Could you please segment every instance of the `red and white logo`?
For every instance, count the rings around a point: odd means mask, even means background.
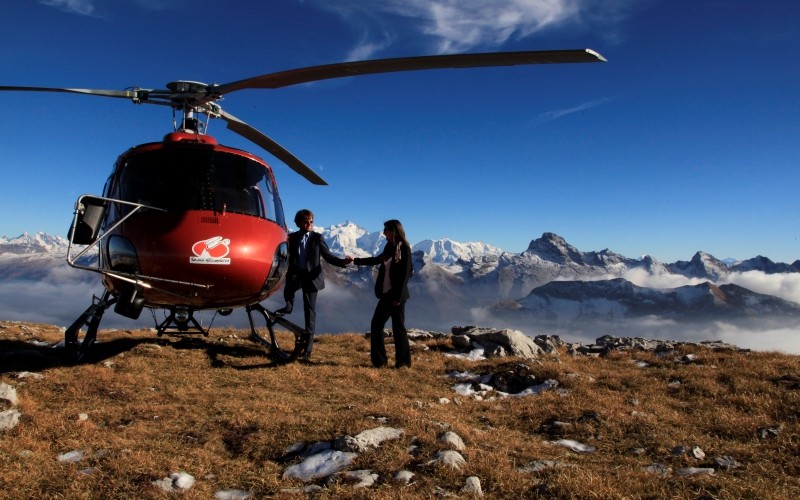
[[[226,265],[230,264],[230,258],[226,258],[230,250],[230,240],[221,236],[216,236],[199,241],[192,245],[192,251],[195,255],[189,259],[191,264],[219,264]]]

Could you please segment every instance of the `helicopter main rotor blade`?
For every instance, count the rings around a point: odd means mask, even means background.
[[[0,91],[21,91],[44,92],[53,92],[72,93],[110,97],[133,99],[140,97],[138,90],[125,90],[121,91],[117,90],[86,89],[64,88],[35,87],[21,86],[0,86]]]
[[[332,64],[289,70],[267,74],[209,88],[213,94],[220,95],[243,89],[260,88],[278,88],[321,80],[370,74],[418,70],[522,65],[537,64],[594,62],[606,62],[605,58],[591,49],[571,50],[502,52],[442,55],[368,60]]]
[[[227,128],[251,141],[264,149],[283,162],[293,170],[311,182],[316,185],[327,185],[327,182],[323,179],[304,163],[275,141],[251,126],[232,115],[220,109],[216,113],[227,122]]]
[[[212,104],[224,94],[245,89],[274,89],[322,80],[371,74],[420,70],[564,63],[605,62],[605,58],[591,49],[503,52],[442,55],[366,60],[307,67],[266,74],[220,85],[211,85],[181,80],[167,85],[168,90],[160,90],[133,88],[121,91],[116,90],[14,86],[0,86],[0,91],[58,92],[131,99],[135,103],[168,105],[187,113],[196,111],[222,118],[227,122],[227,128],[260,146],[311,182],[318,185],[328,184],[309,167],[282,146],[256,129]]]

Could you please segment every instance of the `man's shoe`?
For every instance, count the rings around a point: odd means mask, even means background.
[[[275,315],[280,316],[291,314],[293,308],[288,306],[279,309],[274,312]]]

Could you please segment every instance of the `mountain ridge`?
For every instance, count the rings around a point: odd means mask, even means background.
[[[730,265],[700,250],[690,260],[664,264],[648,255],[634,260],[607,249],[599,251],[581,251],[554,232],[545,232],[520,253],[511,253],[482,242],[462,243],[448,239],[426,240],[413,245],[414,275],[409,283],[413,302],[407,312],[408,324],[421,328],[445,330],[455,325],[468,323],[517,328],[524,331],[568,332],[598,330],[635,334],[636,327],[667,336],[669,328],[696,322],[740,324],[757,329],[787,324],[793,328],[800,320],[797,309],[800,302],[800,260],[792,264],[775,263],[761,255]],[[46,284],[57,293],[60,287],[78,282],[99,287],[97,276],[70,268],[64,260],[68,243],[63,237],[26,233],[15,238],[0,237],[0,280],[10,285],[6,291],[0,285],[0,297],[9,296],[8,302],[25,303],[25,291],[31,289],[29,302],[48,303],[54,300],[42,297],[41,284]],[[318,305],[318,327],[328,332],[353,331],[371,316],[374,298],[372,294],[373,268],[352,266],[343,269],[324,265],[327,286]],[[378,254],[385,242],[381,232],[370,232],[351,221],[325,228],[316,227],[335,254],[361,256]],[[77,313],[85,308],[91,293],[87,290],[85,298],[76,292],[57,298],[60,302],[70,300],[78,305],[63,306],[72,317],[63,317],[62,323],[71,323]],[[277,308],[282,305],[279,292],[266,300],[268,306]]]
[[[580,251],[555,232],[544,232],[541,237],[532,240],[525,251],[516,254],[484,242],[458,242],[448,238],[426,239],[412,245],[412,252],[422,252],[426,260],[439,264],[451,264],[487,256],[516,255],[534,256],[544,261],[550,261],[561,265],[571,263],[589,266],[611,266],[622,263],[642,263],[645,268],[652,269],[664,266],[668,271],[690,277],[719,279],[725,271],[743,271],[757,270],[770,274],[775,273],[800,272],[800,258],[792,263],[775,262],[768,258],[760,255],[730,264],[704,251],[697,251],[689,261],[679,261],[664,264],[648,254],[635,260],[616,253],[607,248],[599,251]],[[380,251],[385,241],[380,231],[371,232],[350,221],[326,227],[315,226],[314,230],[321,233],[332,251],[357,256],[373,255]],[[19,255],[37,253],[65,254],[69,243],[65,237],[39,232],[33,233],[25,232],[16,237],[0,236],[0,255],[7,253]]]

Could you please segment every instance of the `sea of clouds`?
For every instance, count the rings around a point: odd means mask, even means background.
[[[592,343],[598,337],[606,334],[689,341],[721,340],[745,348],[757,350],[773,350],[800,354],[800,329],[776,325],[765,325],[763,329],[755,330],[728,323],[684,324],[658,318],[627,320],[621,323],[577,325],[563,330],[541,327],[533,323],[510,320],[490,311],[489,306],[466,308],[448,299],[436,283],[426,283],[423,288],[412,289],[412,297],[406,307],[407,327],[447,332],[455,325],[470,325],[517,329],[531,336],[542,334],[560,334],[566,341]],[[34,281],[16,280],[0,283],[0,319],[52,324],[67,327],[90,305],[93,296],[102,294],[103,288],[97,276],[67,268],[53,268],[46,280]],[[317,333],[368,332],[376,301],[370,286],[360,287],[329,282],[317,299]],[[734,283],[759,293],[769,294],[800,304],[800,273],[768,274],[758,271],[731,274],[723,283]],[[641,270],[632,270],[623,277],[637,285],[656,288],[673,288],[686,285],[695,285],[705,281],[669,274],[651,275]],[[124,329],[151,327],[164,319],[164,312],[145,310],[137,321],[120,316],[109,310],[104,317],[100,327]],[[195,316],[205,326],[230,326],[244,329],[249,324],[243,308],[226,317],[215,315],[213,311],[200,311]],[[303,325],[302,295],[297,293],[295,311],[287,318],[296,323]],[[283,306],[282,293],[278,292],[262,304],[272,311]]]

